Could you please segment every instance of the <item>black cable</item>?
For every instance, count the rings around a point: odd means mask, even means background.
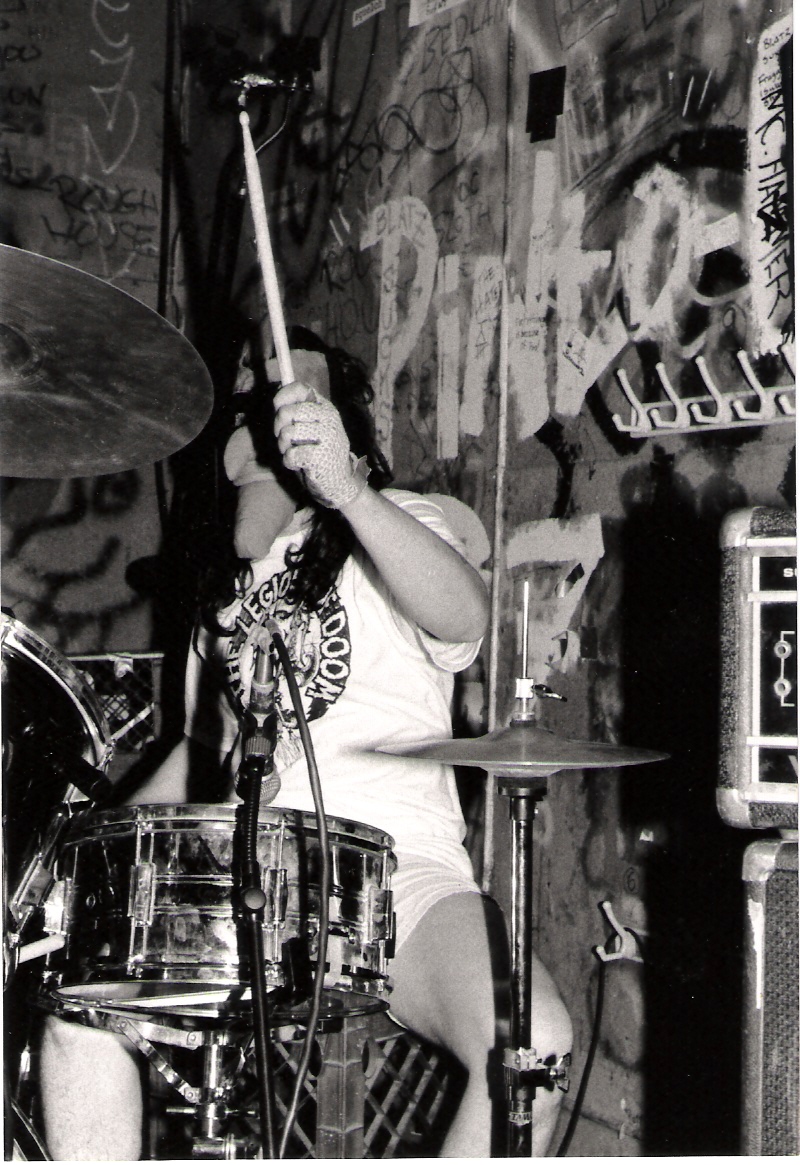
[[[287,95],[284,106],[283,118],[277,130],[275,131],[257,147],[254,148],[257,156],[276,139],[284,130],[288,121],[289,109],[290,109],[291,95]]]
[[[567,1128],[555,1156],[560,1157],[565,1156],[570,1144],[580,1116],[594,1058],[599,1041],[603,1011],[605,987],[606,962],[601,960],[599,966],[599,972],[593,1029],[585,1063],[575,1101]]]
[[[331,870],[328,833],[319,775],[312,742],[298,686],[293,673],[291,658],[277,627],[270,621],[268,625],[286,678],[306,757],[317,823],[320,857],[320,876],[317,962],[312,999],[303,1049],[296,1076],[291,1102],[288,1108],[278,1155],[282,1160],[296,1118],[302,1090],[310,1062],[321,1007],[327,956]]]

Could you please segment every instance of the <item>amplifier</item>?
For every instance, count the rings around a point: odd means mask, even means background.
[[[798,1124],[800,1114],[800,990],[798,931],[798,849],[796,841],[764,839],[749,844],[744,854],[743,879],[745,892],[744,961],[742,1153],[746,1156],[796,1156],[800,1151]]]
[[[721,636],[722,643],[720,753],[717,799],[719,813],[729,825],[751,829],[798,828],[797,598],[796,513],[762,506],[729,513],[721,529],[722,567]]]

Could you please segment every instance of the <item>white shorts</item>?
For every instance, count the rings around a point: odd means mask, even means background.
[[[440,900],[455,894],[467,892],[480,894],[481,890],[472,876],[468,855],[464,849],[463,860],[454,861],[452,866],[434,860],[403,852],[397,853],[398,867],[391,877],[391,885],[396,921],[396,935],[395,952],[399,949],[428,910]]]

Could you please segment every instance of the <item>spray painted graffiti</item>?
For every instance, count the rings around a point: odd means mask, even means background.
[[[28,249],[76,264],[98,276],[134,287],[146,301],[154,298],[159,242],[160,196],[152,153],[161,113],[146,80],[155,63],[150,55],[143,70],[139,31],[140,15],[130,3],[119,5],[99,0],[85,6],[67,25],[53,19],[46,6],[22,1],[5,14],[3,36],[21,42],[27,36],[30,50],[5,56],[0,93],[0,179],[7,194],[5,237]]]
[[[3,507],[3,604],[23,622],[44,634],[61,651],[94,651],[106,649],[110,643],[125,647],[126,627],[141,618],[144,600],[130,590],[124,579],[125,566],[136,553],[152,550],[153,533],[146,516],[153,502],[138,471],[61,482],[19,480],[7,483]],[[138,538],[127,541],[123,535],[129,524],[138,527]]]
[[[427,315],[436,271],[437,247],[431,218],[426,206],[419,199],[408,197],[401,200],[394,200],[376,208],[371,215],[361,247],[381,246],[381,296],[375,392],[375,417],[377,434],[387,451],[392,447],[392,414],[395,380],[411,352]],[[404,239],[413,251],[411,271],[407,271],[401,251]]]
[[[350,26],[328,6],[311,5],[301,22],[300,34],[322,31],[319,71],[315,72],[313,91],[294,98],[287,127],[266,153],[276,257],[287,301],[306,303],[312,322],[330,341],[361,354],[374,374],[379,438],[391,459],[396,381],[402,372],[412,401],[407,423],[418,426],[420,444],[449,458],[457,456],[460,424],[473,435],[483,432],[482,402],[497,322],[496,256],[501,248],[503,213],[496,196],[497,147],[502,148],[505,90],[496,73],[505,59],[506,7],[498,0],[460,7],[415,29],[375,14]],[[442,327],[430,317],[439,256],[445,259],[435,303],[452,305],[451,292],[469,308],[452,311]],[[461,327],[479,353],[462,407],[463,347],[458,339]],[[428,393],[421,378],[440,383],[442,412],[436,425],[426,423]],[[490,285],[472,287],[472,271],[479,259],[493,265]],[[440,357],[429,358],[428,347],[437,328],[441,339]]]
[[[643,437],[655,432],[786,422],[793,418],[792,353],[784,350],[793,330],[788,261],[786,143],[779,52],[791,33],[787,17],[762,34],[757,55],[746,47],[753,42],[753,18],[723,5],[716,21],[690,3],[651,12],[620,41],[604,25],[616,14],[613,6],[582,13],[587,25],[566,38],[569,92],[556,149],[538,147],[531,171],[531,205],[525,281],[513,297],[510,365],[525,436],[538,430],[548,416],[577,417],[588,390],[598,382],[620,429]]]

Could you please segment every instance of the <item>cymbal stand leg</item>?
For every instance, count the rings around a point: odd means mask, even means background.
[[[552,1086],[562,1069],[546,1065],[534,1048],[530,1048],[532,1013],[531,981],[532,959],[532,906],[533,898],[532,831],[538,803],[547,793],[547,776],[533,777],[528,772],[524,780],[502,775],[498,783],[499,792],[509,798],[509,809],[512,822],[512,886],[511,1017],[510,1046],[504,1052],[504,1072],[506,1085],[507,1119],[506,1141],[508,1157],[530,1157],[532,1150],[532,1105],[538,1086]]]

